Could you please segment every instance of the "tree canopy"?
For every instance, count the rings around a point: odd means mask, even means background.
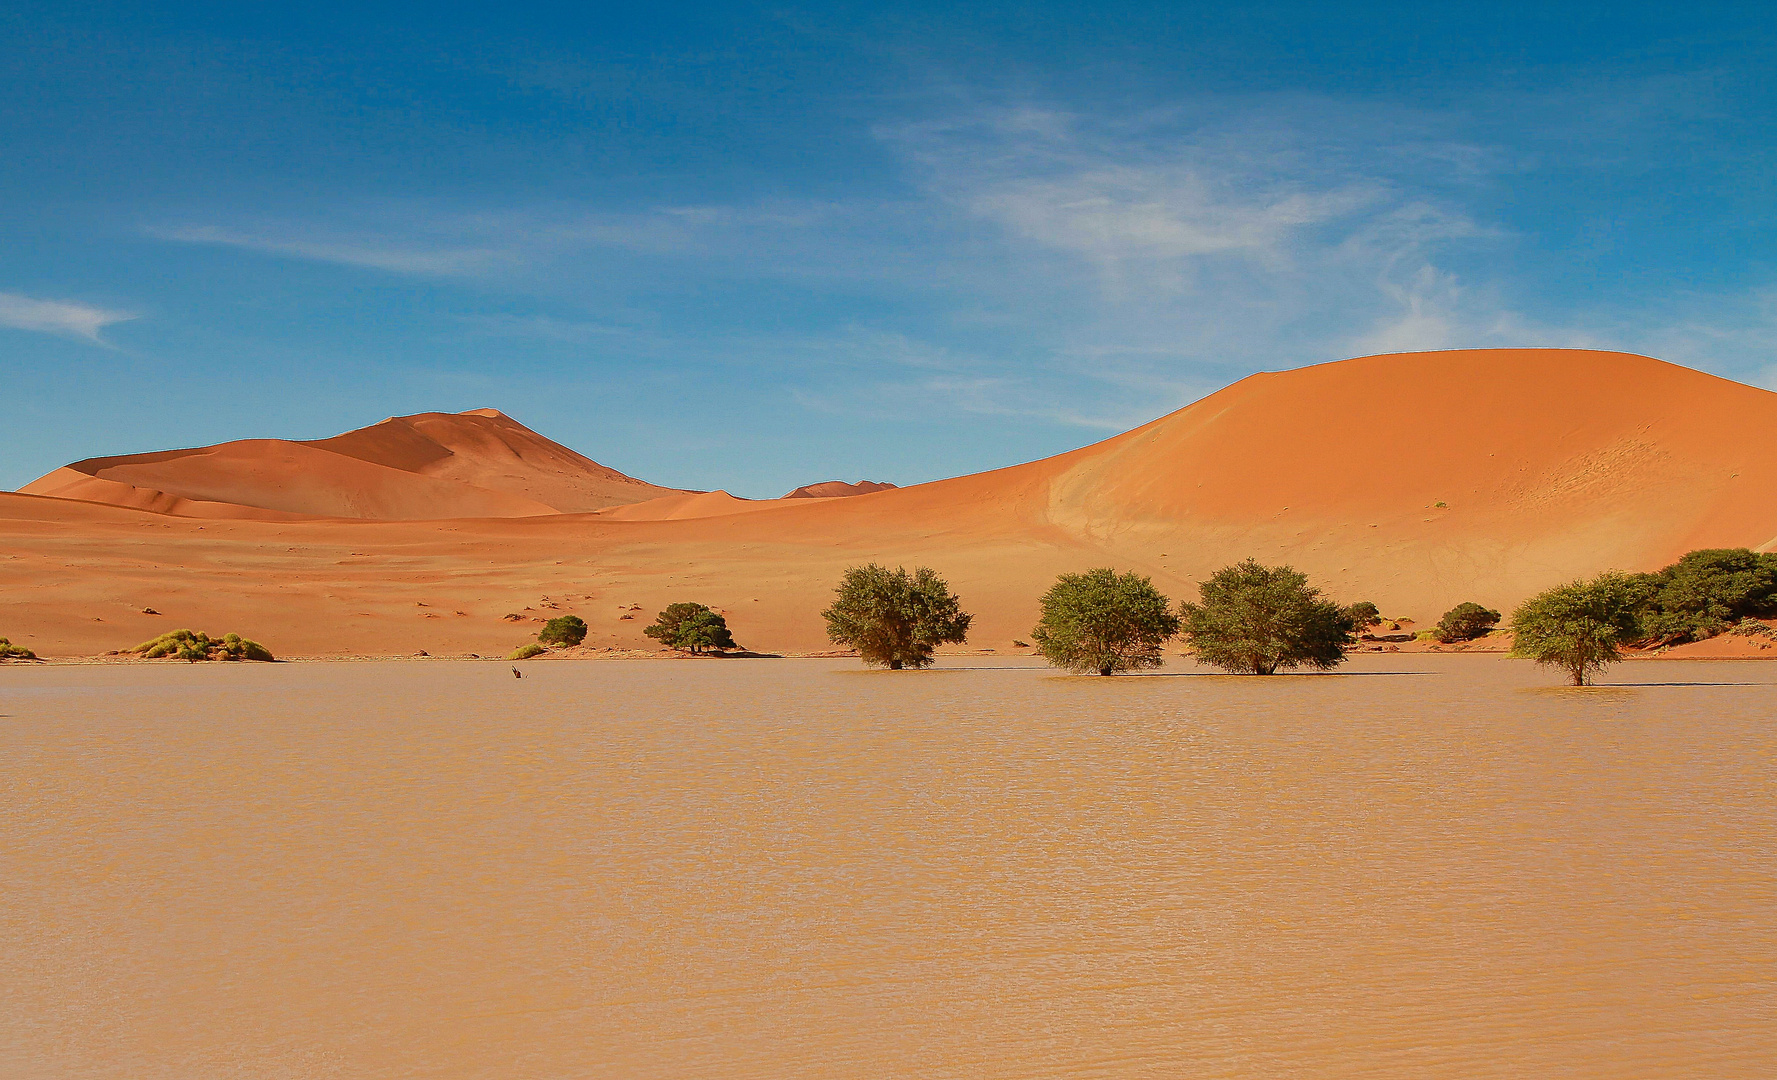
[[[1521,604],[1512,616],[1513,655],[1565,670],[1575,686],[1586,685],[1600,669],[1621,659],[1620,646],[1636,637],[1639,631],[1638,606],[1641,594],[1636,581],[1628,575],[1609,571],[1591,579],[1572,582],[1540,593]]]
[[[672,604],[658,614],[656,623],[646,628],[644,634],[671,648],[688,650],[694,653],[739,648],[726,623],[725,617],[700,603],[683,602]]]
[[[1720,633],[1746,616],[1777,614],[1777,554],[1740,549],[1695,549],[1656,573],[1629,575],[1625,581],[1641,611],[1641,638],[1657,644],[1672,644],[1705,639]]]
[[[1368,628],[1381,622],[1380,610],[1374,603],[1367,601],[1361,601],[1349,606],[1346,610],[1352,621],[1353,632],[1360,633]]]
[[[943,579],[928,567],[920,567],[911,575],[901,566],[892,571],[875,563],[848,569],[837,588],[834,603],[822,613],[827,623],[828,637],[836,644],[855,649],[866,664],[886,666],[893,670],[931,665],[933,650],[940,644],[964,644],[972,617],[960,609],[960,602]]]
[[[1269,675],[1281,669],[1308,667],[1326,670],[1344,661],[1346,649],[1354,643],[1352,616],[1348,610],[1322,596],[1319,590],[1308,585],[1306,576],[1288,566],[1268,567],[1251,559],[1222,569],[1200,585],[1201,603],[1181,605],[1183,629],[1196,656],[1202,661],[1232,672]]]
[[[1438,641],[1447,644],[1471,640],[1484,634],[1499,622],[1501,616],[1499,612],[1488,609],[1477,603],[1465,602],[1451,609],[1444,614],[1434,632]]]
[[[557,644],[572,647],[580,645],[587,636],[588,628],[582,619],[574,615],[563,615],[548,620],[538,635],[537,642],[544,645]]]
[[[1041,599],[1041,618],[1032,635],[1040,651],[1052,665],[1080,673],[1095,671],[1102,675],[1162,665],[1161,643],[1178,633],[1180,622],[1169,609],[1169,601],[1144,577],[1131,572],[1120,574],[1109,568],[1098,568],[1079,574],[1062,574]]]

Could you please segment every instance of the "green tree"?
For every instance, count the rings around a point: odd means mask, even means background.
[[[563,615],[548,620],[538,635],[537,642],[544,645],[558,644],[569,647],[579,646],[587,636],[588,629],[586,623],[576,615]]]
[[[23,660],[37,660],[35,653],[31,650],[22,646],[14,645],[6,638],[0,638],[0,660],[12,659]]]
[[[683,602],[670,605],[658,614],[656,623],[646,628],[644,633],[671,648],[688,650],[694,653],[739,648],[722,616],[703,604]]]
[[[1201,603],[1180,605],[1184,632],[1198,659],[1231,672],[1271,675],[1278,670],[1305,667],[1327,670],[1344,661],[1346,649],[1354,643],[1352,616],[1348,610],[1322,597],[1320,591],[1308,585],[1306,576],[1288,566],[1266,567],[1251,559],[1222,569],[1200,585]]]
[[[1361,633],[1368,628],[1381,622],[1380,610],[1374,603],[1367,601],[1362,601],[1349,606],[1346,610],[1352,621],[1354,633]]]
[[[226,634],[220,639],[210,638],[207,634],[180,628],[143,643],[128,651],[141,654],[150,659],[170,656],[193,662],[214,660],[225,661],[274,661],[273,654],[261,644],[233,633]]]
[[[1465,602],[1451,609],[1444,614],[1434,632],[1435,639],[1446,644],[1467,641],[1481,636],[1498,623],[1501,617],[1500,613],[1471,602]]]
[[[948,643],[963,644],[973,616],[961,611],[959,599],[950,591],[947,583],[928,567],[920,567],[911,576],[903,567],[890,571],[876,563],[848,569],[836,590],[835,602],[823,612],[830,641],[857,650],[865,663],[894,669],[929,666],[935,646]]]
[[[1062,574],[1041,599],[1041,618],[1032,635],[1039,649],[1051,664],[1080,674],[1095,670],[1102,675],[1162,665],[1161,643],[1178,633],[1179,620],[1169,609],[1169,600],[1152,586],[1150,579],[1130,572],[1119,575],[1110,568],[1097,568],[1081,574]]]
[[[1643,595],[1630,575],[1608,571],[1592,579],[1572,582],[1541,593],[1523,602],[1512,615],[1513,655],[1567,671],[1575,687],[1588,684],[1599,670],[1621,659],[1620,646],[1636,637],[1641,626],[1637,611]]]
[[[1642,637],[1657,644],[1672,644],[1705,639],[1720,633],[1745,616],[1777,614],[1777,555],[1741,549],[1702,549],[1689,552],[1672,565],[1652,574],[1631,575],[1627,580],[1642,606]]]

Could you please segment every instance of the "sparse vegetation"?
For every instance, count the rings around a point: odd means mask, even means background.
[[[587,636],[588,629],[586,623],[576,615],[565,615],[549,619],[538,633],[538,642],[544,645],[558,644],[569,647],[579,646]]]
[[[33,651],[22,646],[13,645],[7,638],[0,638],[0,660],[36,660],[37,658]]]
[[[180,628],[143,643],[127,651],[141,654],[148,659],[171,657],[192,662],[205,661],[239,661],[244,660],[269,662],[275,659],[272,653],[261,644],[233,633],[224,634],[220,639],[211,638],[207,634]]]
[[[688,650],[694,653],[739,648],[722,615],[699,603],[683,602],[670,605],[657,616],[657,622],[643,630],[645,635],[654,638],[670,648]]]
[[[836,591],[836,601],[823,612],[831,642],[857,650],[865,664],[888,666],[891,670],[929,665],[938,644],[964,644],[972,617],[960,609],[960,601],[949,589],[947,583],[928,567],[920,567],[911,575],[903,567],[890,571],[877,563],[848,569]]]
[[[1097,568],[1081,574],[1062,574],[1041,599],[1041,618],[1032,635],[1049,664],[1078,673],[1096,671],[1103,676],[1139,668],[1159,667],[1162,663],[1161,645],[1179,631],[1179,618],[1169,610],[1169,600],[1153,587],[1149,578],[1130,572],[1119,575],[1110,568]]]
[[[1487,634],[1501,619],[1500,613],[1471,602],[1465,602],[1447,611],[1442,617],[1435,631],[1435,636],[1439,642],[1447,644],[1469,641]]]
[[[544,645],[537,642],[531,642],[522,646],[506,657],[507,661],[516,661],[525,660],[546,653],[549,649]]]
[[[1361,601],[1349,606],[1346,610],[1352,621],[1353,633],[1361,633],[1370,627],[1378,624],[1382,621],[1379,608],[1374,603],[1367,601]]]
[[[1762,615],[1777,615],[1777,554],[1757,553],[1744,549],[1701,549],[1688,552],[1675,563],[1651,574],[1629,575],[1625,580],[1639,609],[1639,639],[1651,645],[1667,645],[1702,640],[1721,633],[1742,619]]]
[[[1608,571],[1592,579],[1572,582],[1546,591],[1525,601],[1512,615],[1513,655],[1565,670],[1576,687],[1588,684],[1599,670],[1621,659],[1620,646],[1635,638],[1641,627],[1637,609],[1642,593],[1634,577]]]
[[[1181,604],[1182,625],[1190,644],[1200,660],[1232,672],[1269,675],[1281,669],[1308,667],[1326,670],[1344,661],[1346,649],[1354,643],[1352,617],[1349,610],[1323,598],[1319,590],[1308,585],[1306,576],[1288,566],[1267,567],[1250,560],[1224,568],[1200,585],[1201,604]]]

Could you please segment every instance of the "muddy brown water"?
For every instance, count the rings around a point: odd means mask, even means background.
[[[1612,687],[1573,692],[1528,665],[1487,657],[1378,656],[1339,676],[1067,678],[1013,661],[953,660],[931,673],[868,673],[845,661],[532,663],[516,681],[505,664],[450,662],[0,668],[0,1073],[8,1077],[180,1078],[993,1077],[1739,1078],[1777,1075],[1777,663],[1638,661],[1611,670]]]

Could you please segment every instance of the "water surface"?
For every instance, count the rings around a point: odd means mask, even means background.
[[[1067,678],[1014,661],[960,660],[928,673],[873,673],[843,661],[540,662],[515,681],[505,664],[443,662],[0,668],[0,1075],[23,1077],[163,1078],[1000,1077],[1732,1078],[1777,1076],[1777,664],[1642,661],[1611,670],[1616,687],[1572,692],[1530,666],[1488,657],[1376,656],[1342,676]]]

